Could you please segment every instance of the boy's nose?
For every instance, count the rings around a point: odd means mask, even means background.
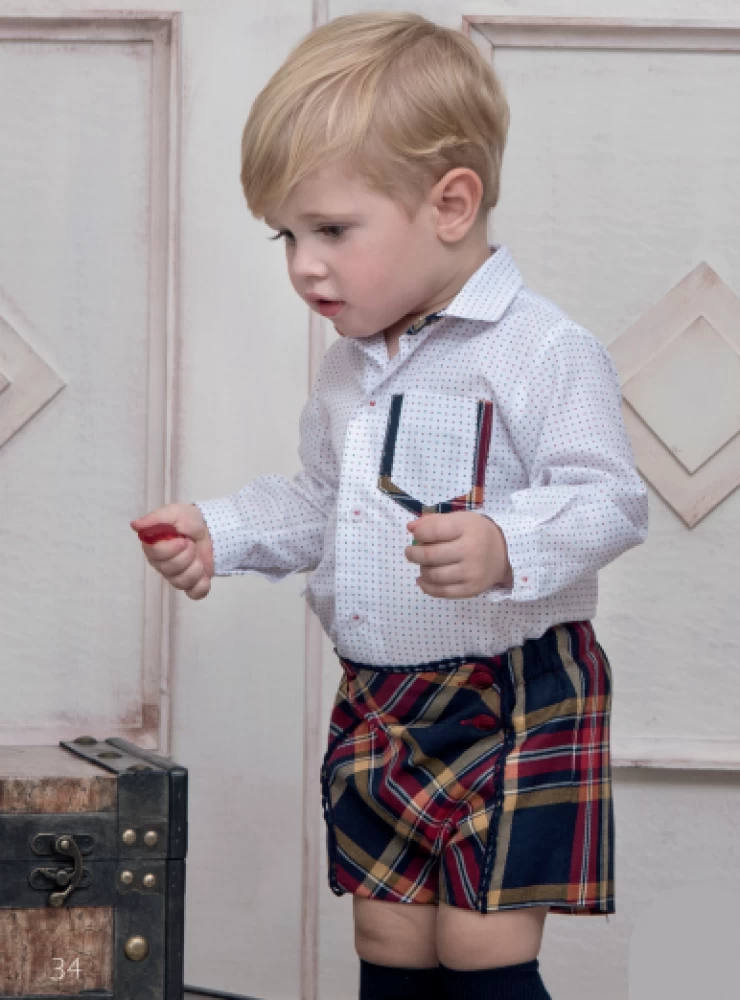
[[[294,275],[298,278],[318,278],[325,277],[327,273],[326,265],[316,255],[305,249],[296,249],[292,261],[292,268]]]

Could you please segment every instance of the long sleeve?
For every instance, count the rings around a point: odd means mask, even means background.
[[[275,583],[292,573],[315,569],[322,557],[324,535],[328,518],[335,501],[338,482],[338,470],[332,446],[325,408],[315,388],[301,413],[299,429],[299,457],[302,469],[292,478],[271,474],[257,477],[237,492],[222,498],[196,502],[204,517],[213,541],[216,576],[256,573]]]
[[[529,487],[511,493],[508,505],[481,511],[500,525],[507,543],[514,581],[512,589],[496,588],[488,594],[491,600],[533,601],[555,594],[597,571],[646,537],[648,514],[646,487],[635,470],[632,452],[621,414],[619,384],[615,368],[604,346],[586,330],[569,322],[559,325],[533,364],[507,418],[513,446],[528,470]]]

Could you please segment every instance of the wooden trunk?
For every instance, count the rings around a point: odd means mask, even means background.
[[[84,995],[89,1000],[181,1000],[183,991],[184,896],[187,831],[187,771],[172,762],[118,738],[100,742],[89,736],[54,747],[0,747],[0,997],[31,998]]]

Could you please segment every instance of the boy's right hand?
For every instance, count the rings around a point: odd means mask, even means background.
[[[214,572],[213,544],[206,524],[198,507],[193,504],[168,504],[130,523],[133,530],[138,532],[155,524],[171,524],[175,530],[185,537],[158,541],[153,544],[141,543],[145,555],[151,566],[175,587],[184,591],[193,600],[203,599],[209,593]]]

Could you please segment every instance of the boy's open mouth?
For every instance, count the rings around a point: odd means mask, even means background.
[[[319,299],[315,306],[323,316],[330,317],[336,316],[345,303],[343,301],[323,299]]]

